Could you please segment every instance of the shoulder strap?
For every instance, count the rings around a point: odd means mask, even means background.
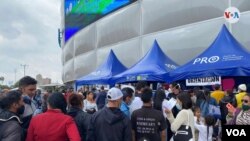
[[[87,106],[87,100],[84,100],[84,107]]]
[[[189,114],[187,109],[186,113],[187,111],[188,121],[188,126],[190,126],[189,121],[190,121],[189,118]]]

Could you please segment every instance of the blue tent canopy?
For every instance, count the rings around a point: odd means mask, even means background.
[[[127,69],[117,58],[113,51],[114,50],[111,50],[107,59],[103,63],[103,64],[98,67],[95,71],[77,80],[76,81],[76,86],[84,85],[89,84],[89,85],[96,84],[113,84],[111,81],[112,76],[113,76],[122,72],[126,70]]]
[[[121,83],[139,81],[151,81],[168,82],[169,75],[169,71],[171,71],[177,67],[178,65],[164,54],[164,53],[159,46],[156,40],[155,40],[153,45],[152,47],[142,59],[130,68],[127,70],[113,77],[113,80],[117,83]]]
[[[250,76],[250,55],[248,51],[232,36],[225,25],[224,24],[220,32],[217,37],[211,45],[202,53],[198,56],[182,66],[171,72],[170,73],[171,78],[172,76],[173,81],[178,80],[180,80],[192,78],[207,77],[212,76]]]

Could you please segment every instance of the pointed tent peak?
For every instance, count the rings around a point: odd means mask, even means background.
[[[99,67],[97,67],[96,71],[101,70],[104,68],[108,69],[111,64],[115,61],[117,60],[117,58],[112,49],[111,49],[108,55],[108,56],[105,57],[105,59]]]
[[[161,49],[156,39],[155,39],[153,44],[151,48],[148,52],[147,54],[152,54],[153,52],[153,54],[157,52],[158,53],[163,53],[165,55]]]
[[[177,66],[179,65],[177,64],[165,54],[161,48],[156,40],[155,40],[153,44],[146,54],[137,64],[142,64],[157,63],[162,62],[159,64],[165,65],[167,62],[167,64],[171,64]]]
[[[153,44],[156,45],[158,45],[159,47],[159,45],[156,39],[155,39]]]
[[[110,54],[114,54],[115,56],[113,49],[111,49],[110,52]]]
[[[127,69],[120,61],[117,57],[113,50],[111,49],[107,59],[106,62],[106,64],[111,64],[109,65],[105,65],[108,66],[117,66],[115,67],[111,67],[112,69],[119,70],[123,70]]]
[[[228,34],[232,36],[230,32],[225,24],[224,23],[218,35],[222,35],[220,34],[224,35],[222,34],[227,35]]]
[[[153,44],[153,48],[160,48],[160,47],[156,39],[155,39]]]
[[[222,26],[222,30],[228,30],[226,24],[223,24]]]
[[[116,55],[115,54],[113,50],[114,49],[111,49],[109,54],[108,57],[107,62],[112,61],[116,62],[120,62]]]
[[[231,41],[232,40],[237,42],[237,41],[228,29],[226,25],[224,23],[219,33],[216,38],[217,39],[223,39],[224,37],[224,40]]]
[[[160,44],[156,41],[158,40],[154,40],[154,42],[151,48],[148,52],[146,56],[153,56],[157,55],[159,60],[164,61],[166,61],[170,63],[170,62],[174,64],[175,64],[177,63],[173,63],[175,62],[167,56],[163,51],[159,45]]]
[[[108,58],[114,56],[116,56],[112,48],[109,53]]]
[[[106,61],[107,59],[107,62],[111,59],[115,58],[116,60],[117,58],[113,50],[111,49],[108,55]]]
[[[225,24],[224,23],[220,31],[217,36],[214,40],[212,44],[202,53],[198,56],[204,56],[204,52],[206,54],[208,54],[212,52],[214,53],[215,51],[213,50],[217,50],[217,52],[232,52],[237,51],[237,52],[241,51],[248,52],[236,39],[230,32]]]

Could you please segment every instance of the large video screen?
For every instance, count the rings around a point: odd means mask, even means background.
[[[108,14],[116,10],[133,2],[137,0],[65,0],[65,10],[64,8],[65,14],[65,39],[65,43],[76,33],[83,28],[99,19]]]

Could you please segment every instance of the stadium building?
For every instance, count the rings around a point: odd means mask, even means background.
[[[128,67],[134,64],[143,57],[152,45],[155,38],[164,52],[172,59],[181,65],[189,61],[207,48],[217,36],[223,24],[226,24],[231,31],[235,38],[250,51],[250,40],[249,36],[250,30],[250,0],[62,0],[61,14],[63,19],[61,21],[62,25],[61,29],[62,37],[61,41],[62,53],[62,61],[63,69],[62,78],[64,83],[71,82],[87,74],[96,69],[107,56],[111,48],[123,64]],[[240,12],[240,17],[239,22],[229,25],[223,17],[225,9],[231,6],[238,8]]]

